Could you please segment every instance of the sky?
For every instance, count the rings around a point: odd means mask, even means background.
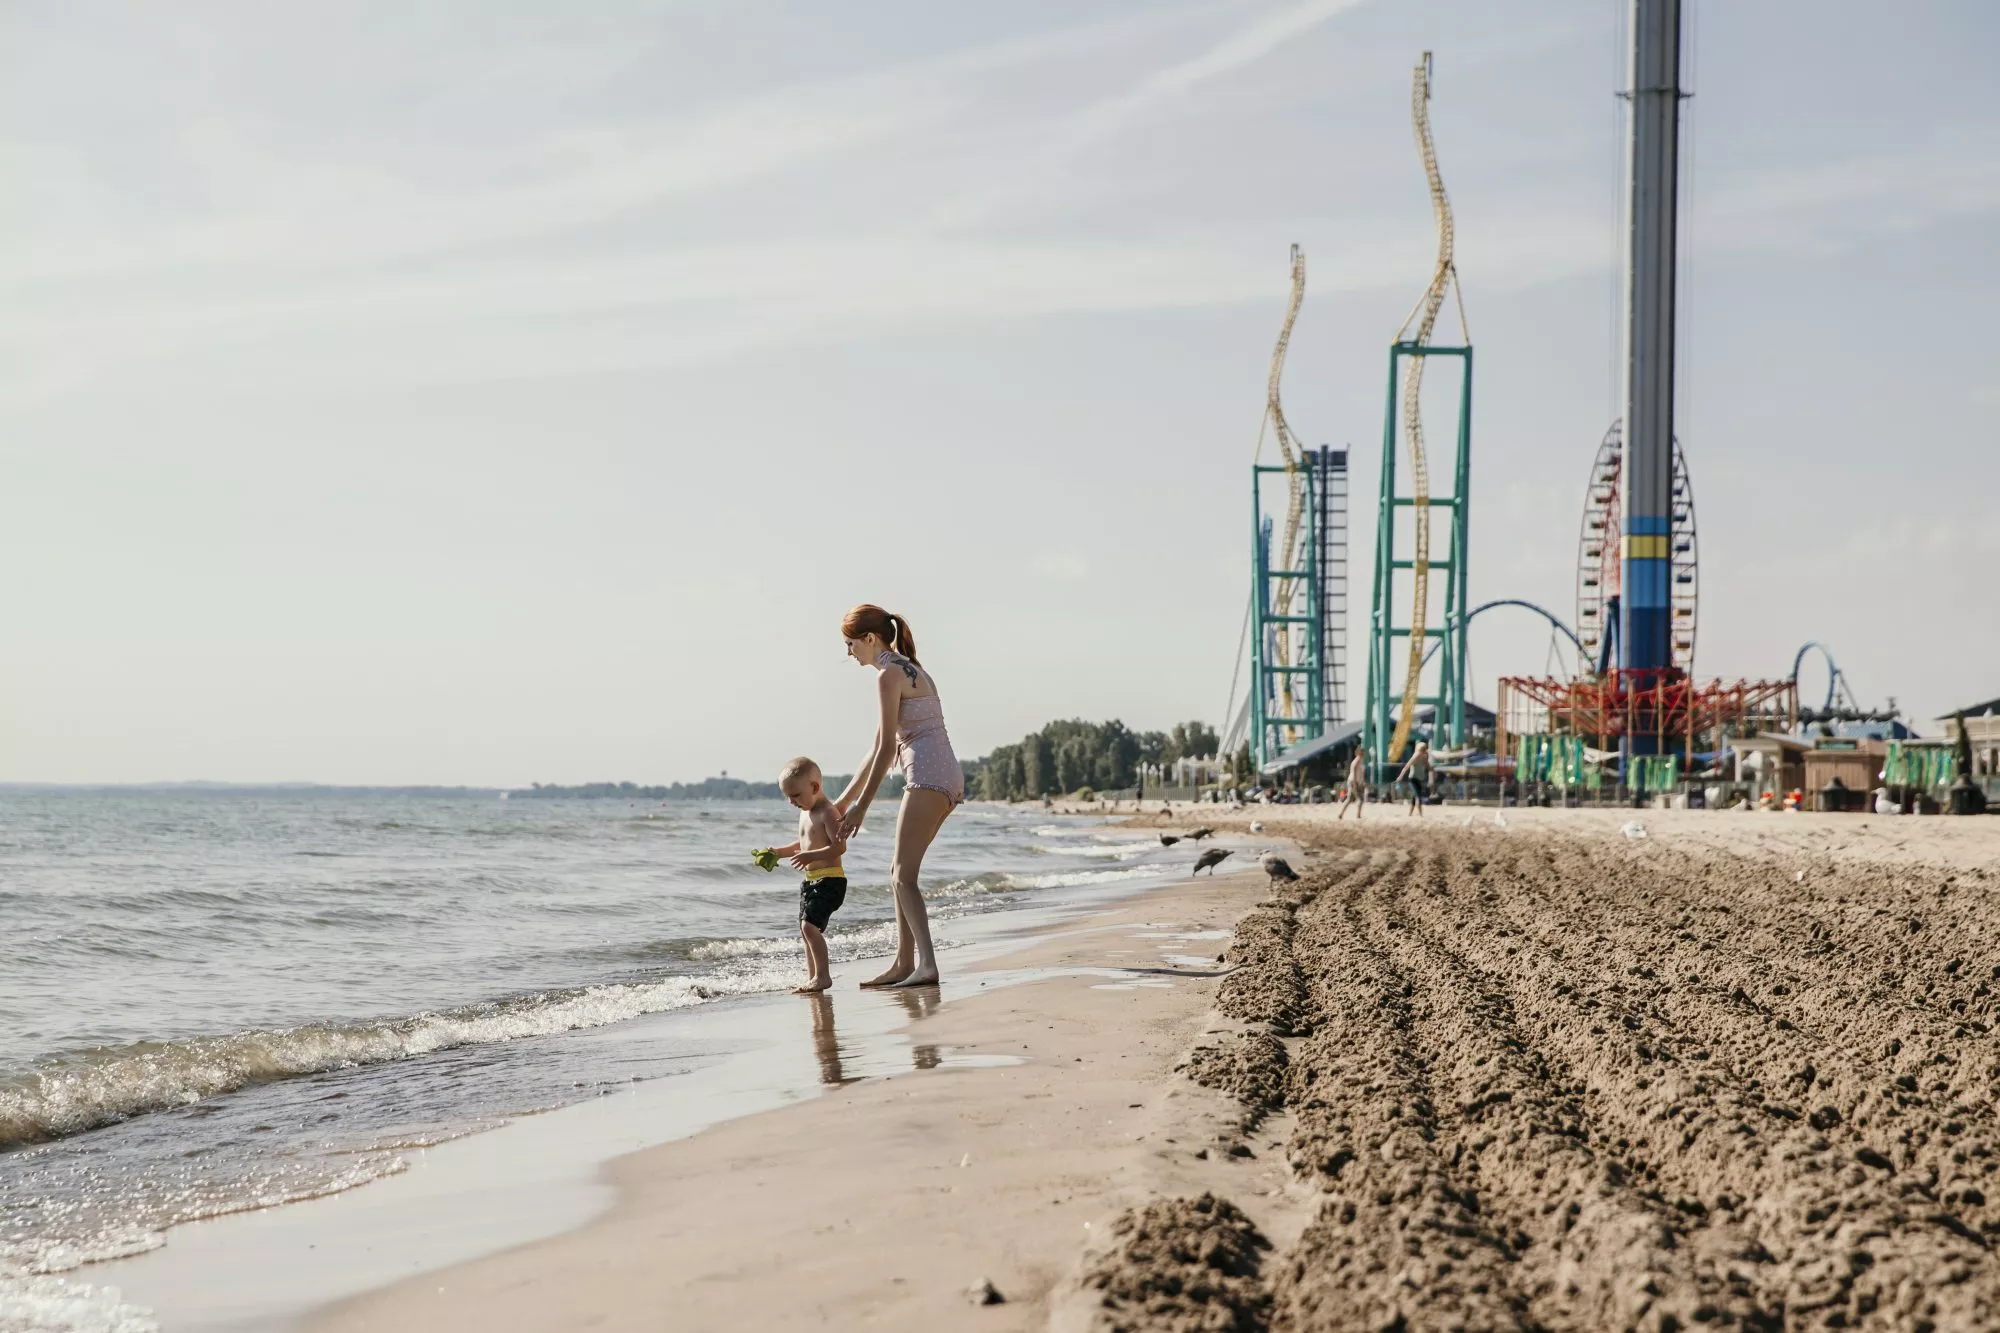
[[[1470,596],[1527,598],[1572,619],[1579,518],[1591,457],[1617,410],[1622,5],[1606,0],[1366,0],[812,4],[799,0],[257,4],[15,0],[0,21],[0,781],[220,780],[504,784],[770,775],[795,752],[848,772],[872,737],[870,682],[842,654],[840,614],[866,599],[909,617],[963,753],[980,754],[1054,717],[1224,721],[1249,583],[1249,469],[1295,241],[1310,274],[1285,378],[1286,415],[1305,443],[1352,444],[1356,572],[1371,548],[1387,345],[1428,278],[1435,237],[1408,119],[1411,66],[1434,50],[1433,120],[1476,357]],[[1999,9],[1979,3],[1689,4],[1678,425],[1696,495],[1702,561],[1698,675],[1784,676],[1805,640],[1828,644],[1864,705],[1895,700],[1918,719],[2000,694],[2000,473],[1989,313],[2000,303]],[[1528,614],[1493,612],[1471,630],[1472,696],[1491,705],[1497,676],[1550,670],[1550,630]]]

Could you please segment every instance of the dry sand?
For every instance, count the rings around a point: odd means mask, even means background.
[[[733,1123],[619,1162],[617,1210],[582,1231],[347,1303],[316,1329],[1096,1328],[1177,1330],[1858,1328],[1955,1330],[2000,1327],[2000,1182],[1995,1181],[2000,1065],[2000,821],[1596,811],[1432,810],[1419,822],[1373,807],[1361,828],[1327,808],[1145,814],[1138,822],[1171,827],[1188,815],[1303,841],[1302,880],[1268,899],[1260,875],[1160,889],[1117,916],[1049,940],[1009,965],[1132,967],[1151,953],[1218,953],[1218,942],[1164,940],[1144,922],[1233,928],[1229,976],[1155,986],[1063,975],[951,1003],[913,1026],[915,1040],[1015,1057],[1023,1063],[855,1084],[816,1102]],[[1006,1303],[975,1308],[964,1290],[989,1279]]]

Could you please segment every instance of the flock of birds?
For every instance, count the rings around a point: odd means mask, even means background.
[[[1268,875],[1273,886],[1281,882],[1296,882],[1300,877],[1284,859],[1267,850],[1259,855],[1259,865]],[[1193,874],[1206,869],[1211,872],[1234,853],[1232,849],[1220,848],[1208,848],[1201,851],[1194,864]],[[1159,837],[1162,846],[1171,847],[1183,840],[1201,842],[1213,836],[1215,829],[1204,826],[1180,835],[1161,833]],[[1261,824],[1252,824],[1252,832],[1261,831]]]

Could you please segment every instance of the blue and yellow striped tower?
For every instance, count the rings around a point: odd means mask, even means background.
[[[1630,228],[1628,238],[1624,383],[1626,442],[1623,487],[1623,561],[1619,667],[1643,686],[1673,671],[1672,568],[1677,192],[1681,0],[1632,0],[1627,177]]]

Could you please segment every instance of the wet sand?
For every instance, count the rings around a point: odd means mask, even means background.
[[[1258,842],[1297,838],[1302,880],[1271,897],[1259,873],[1171,886],[1005,960],[1007,968],[1072,969],[981,995],[973,972],[909,1032],[913,1042],[1020,1062],[854,1083],[820,1100],[729,1123],[615,1163],[616,1206],[586,1228],[346,1302],[315,1320],[318,1330],[823,1327],[1168,1330],[1861,1328],[1951,1330],[2000,1326],[1997,1080],[2000,1076],[2000,821],[1662,812],[1432,810],[1419,822],[1373,807],[1361,828],[1327,808],[1189,812],[1230,832],[1261,820]],[[1004,1302],[977,1306],[966,1292],[990,1281]],[[1180,812],[1135,821],[1177,828]]]
[[[908,1032],[913,1052],[937,1051],[940,1066],[889,1079],[858,1079],[809,1102],[736,1120],[616,1161],[608,1172],[618,1200],[605,1215],[570,1233],[419,1277],[329,1308],[307,1324],[312,1330],[749,1329],[787,1326],[1029,1329],[1044,1327],[1095,1228],[1162,1187],[1158,1164],[1205,1140],[1217,1150],[1164,1180],[1168,1188],[1236,1187],[1261,1170],[1282,1186],[1282,1163],[1228,1157],[1219,1140],[1241,1120],[1232,1098],[1194,1085],[1172,1072],[1213,1005],[1230,924],[1265,891],[1256,873],[1155,887],[1119,907],[1064,926],[986,969],[948,977],[942,1007],[924,1003]],[[975,1308],[967,1289],[989,1281],[1004,1301]]]

